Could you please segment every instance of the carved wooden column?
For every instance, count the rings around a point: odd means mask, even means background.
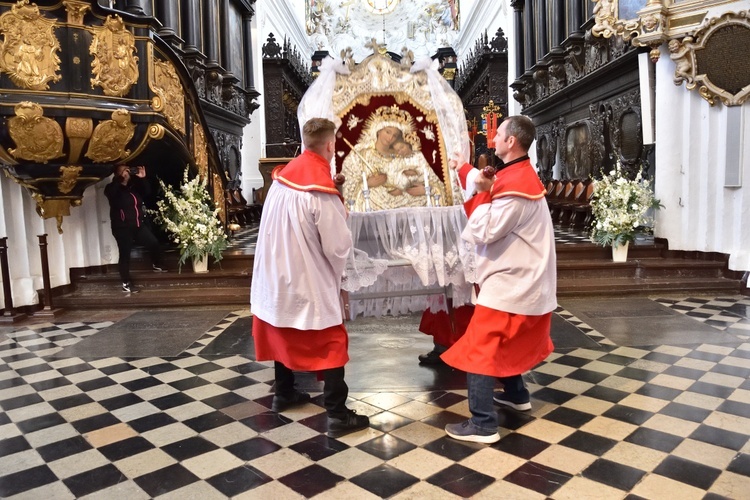
[[[550,44],[553,49],[560,46],[565,39],[567,34],[566,27],[566,21],[565,17],[566,11],[565,0],[553,0],[552,11],[552,39]]]
[[[179,26],[179,9],[178,0],[157,0],[155,5],[156,11],[156,16],[164,26],[158,31],[161,36],[166,38],[178,36]]]
[[[524,4],[524,0],[511,0],[511,5],[514,11],[513,16],[513,20],[515,36],[515,78],[520,77],[524,72],[525,53],[524,44],[520,42],[524,39],[524,22],[523,18]]]
[[[583,0],[569,0],[568,21],[568,33],[577,33],[581,32],[581,27],[584,22],[584,13]]]
[[[525,45],[524,69],[530,69],[536,62],[537,54],[536,56],[535,37],[534,29],[535,23],[534,8],[534,4],[532,0],[525,1],[524,12],[524,21],[525,29],[523,41],[524,47]]]
[[[125,10],[130,13],[138,15],[145,15],[146,13],[143,8],[141,0],[126,0],[126,5]]]
[[[536,27],[536,37],[537,59],[542,59],[549,51],[548,21],[547,8],[547,1],[541,1],[537,0],[535,7],[537,20]]]
[[[202,51],[202,31],[200,23],[200,14],[203,0],[181,0],[182,31],[185,42],[184,51]]]
[[[205,35],[203,51],[206,56],[206,66],[211,67],[215,67],[219,65],[220,36],[221,30],[219,24],[219,0],[205,0],[204,5],[204,31]]]
[[[231,32],[229,28],[231,22],[230,11],[231,7],[230,2],[226,1],[220,3],[219,19],[223,28],[220,33],[220,49],[221,65],[226,71],[225,76],[232,76],[241,77],[244,75],[234,75],[231,60],[231,49],[232,43],[241,45],[241,40],[231,40]]]

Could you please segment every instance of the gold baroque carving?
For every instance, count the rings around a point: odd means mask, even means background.
[[[62,166],[58,169],[61,175],[58,184],[58,189],[60,193],[67,194],[72,191],[78,181],[82,168],[79,166]]]
[[[126,95],[139,78],[138,58],[135,54],[137,50],[134,35],[126,29],[123,20],[116,14],[115,16],[108,16],[102,27],[91,28],[94,35],[89,51],[94,57],[92,64],[92,71],[94,76],[91,80],[92,89],[100,85],[105,95],[122,97]]]
[[[16,145],[16,149],[8,149],[9,153],[16,158],[42,163],[46,163],[50,160],[57,158],[63,155],[62,151],[64,142],[63,132],[60,126],[55,120],[43,116],[43,108],[38,104],[26,101],[16,105],[14,109],[16,116],[8,120],[8,127],[10,135]]]
[[[69,163],[78,163],[85,142],[91,137],[93,130],[93,120],[90,118],[72,117],[68,117],[65,126],[65,131],[70,145],[70,149],[68,159]]]
[[[128,156],[131,151],[124,149],[133,137],[135,130],[135,126],[131,121],[130,113],[124,109],[117,109],[112,114],[111,119],[99,123],[94,130],[89,146],[85,156],[98,163],[104,163],[115,162]]]
[[[194,156],[201,178],[207,178],[208,172],[208,155],[206,137],[199,122],[193,123]]]
[[[156,95],[152,100],[152,106],[155,111],[163,113],[166,117],[169,124],[184,135],[186,131],[185,116],[185,101],[183,89],[175,68],[171,62],[158,60],[153,57],[153,81],[151,82],[151,89]]]
[[[224,226],[227,222],[226,217],[226,212],[224,209],[224,195],[223,188],[220,176],[213,172],[213,198],[214,206],[218,208],[218,216]]]
[[[750,46],[747,42],[750,38],[750,10],[737,13],[727,12],[719,17],[707,19],[695,33],[680,40],[674,39],[669,42],[668,46],[670,57],[675,63],[674,83],[679,86],[684,81],[688,90],[698,88],[699,93],[710,105],[714,105],[717,99],[727,106],[740,106],[750,97],[750,71],[747,66],[747,62],[750,58]],[[737,40],[738,34],[737,30],[746,30],[739,42],[735,43],[729,40]],[[712,37],[716,37],[718,46],[709,47]],[[719,33],[734,29],[734,33]]]
[[[68,17],[67,22],[72,25],[81,26],[83,25],[83,19],[86,13],[91,7],[89,2],[85,2],[74,0],[65,0],[61,3],[65,6]]]
[[[36,4],[29,4],[28,0],[21,0],[8,11],[0,16],[0,32],[3,36],[3,40],[0,44],[0,71],[8,74],[12,82],[19,87],[31,90],[48,90],[50,81],[57,82],[63,77],[57,73],[60,69],[60,60],[57,53],[60,49],[60,44],[54,34],[54,21],[42,16]]]

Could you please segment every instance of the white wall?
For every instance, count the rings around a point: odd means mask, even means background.
[[[655,134],[656,139],[655,184],[656,195],[666,207],[656,213],[655,235],[668,240],[670,249],[725,253],[730,255],[729,264],[730,270],[750,271],[750,176],[750,112],[750,103],[745,103],[742,107],[730,109],[718,102],[712,107],[694,90],[689,92],[684,85],[676,86],[673,82],[675,66],[663,44],[661,57],[656,65]],[[733,154],[739,154],[741,187],[725,187],[725,175],[728,159],[731,167]],[[740,127],[738,143],[727,141],[728,127]]]
[[[312,54],[314,50],[302,24],[304,16],[304,3],[296,0],[296,5],[288,1],[260,2],[256,3],[256,13],[252,22],[252,36],[255,89],[261,94],[257,101],[261,106],[251,116],[251,123],[244,128],[242,155],[242,184],[244,197],[250,202],[253,187],[257,189],[263,187],[263,180],[258,167],[260,159],[265,157],[266,138],[265,133],[266,128],[264,94],[262,46],[266,43],[269,33],[273,33],[278,44],[283,46],[284,36],[288,38],[293,46],[302,54]]]
[[[42,219],[36,212],[36,204],[26,190],[4,175],[0,175],[0,205],[2,209],[0,216],[0,237],[7,237],[10,280],[14,308],[40,303],[37,291],[43,289],[42,270],[38,235],[47,234],[47,249],[50,274],[50,284],[52,288],[70,283],[69,268],[85,267],[116,263],[118,256],[116,244],[111,234],[109,222],[109,204],[102,191],[109,179],[88,188],[84,194],[82,206],[71,208],[71,215],[63,219],[63,235],[58,234],[56,219]],[[0,303],[4,307],[4,295],[0,292]]]

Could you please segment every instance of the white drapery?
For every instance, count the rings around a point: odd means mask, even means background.
[[[348,223],[356,250],[350,255],[343,289],[350,293],[350,315],[352,319],[359,315],[368,316],[397,315],[423,311],[428,308],[432,310],[445,310],[445,304],[440,287],[450,287],[454,307],[471,302],[471,285],[474,281],[476,272],[474,248],[460,237],[467,220],[462,206],[410,208],[349,214]],[[359,294],[377,294],[380,298],[356,299]],[[429,290],[432,295],[405,295]]]

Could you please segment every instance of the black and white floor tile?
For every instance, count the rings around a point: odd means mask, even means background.
[[[559,349],[525,376],[531,390],[533,409],[526,414],[499,408],[501,441],[490,446],[460,442],[445,437],[443,426],[469,417],[465,389],[448,384],[442,388],[384,388],[372,380],[351,379],[350,407],[371,417],[371,427],[337,439],[328,438],[319,390],[310,404],[281,414],[271,413],[272,366],[238,354],[206,354],[223,333],[250,315],[247,311],[232,311],[176,357],[100,358],[59,357],[64,348],[102,334],[117,321],[64,320],[0,328],[0,497],[17,499],[110,498],[479,498],[681,498],[750,498],[750,297],[736,297],[660,298],[652,300],[736,338],[736,342],[713,342],[710,333],[698,344],[618,346],[561,307],[556,313],[591,339],[597,347]],[[415,369],[416,360],[395,351],[387,370]],[[450,367],[417,367],[434,372],[437,386]]]

